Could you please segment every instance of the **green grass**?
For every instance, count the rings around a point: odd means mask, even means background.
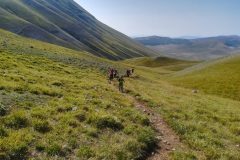
[[[134,66],[109,61],[91,56],[84,52],[79,52],[64,48],[19,37],[4,31],[0,31],[1,35],[0,42],[0,93],[0,159],[22,159],[27,158],[38,159],[117,159],[121,160],[128,159],[139,159],[145,157],[149,151],[155,147],[156,139],[156,134],[150,125],[147,117],[135,109],[133,102],[129,97],[119,93],[115,86],[107,83],[106,70],[109,66],[116,66],[122,75],[127,67],[135,67],[136,71],[134,76],[125,80],[128,93],[147,104],[164,117],[167,122],[180,137],[182,142],[187,146],[183,149],[177,148],[171,153],[171,159],[192,159],[223,160],[228,159],[235,160],[239,159],[240,130],[239,126],[240,102],[229,98],[223,98],[217,95],[209,95],[204,92],[192,93],[192,89],[175,86],[172,81],[173,76],[177,79],[182,75],[193,71],[202,73],[205,64],[175,73],[173,69],[169,70],[164,66],[155,68]],[[218,66],[236,68],[238,62],[236,58],[229,61],[222,60],[223,63],[214,63]],[[227,69],[224,74],[232,73],[233,84],[237,87],[236,83],[238,74]],[[218,77],[215,65],[208,65],[210,71]],[[224,81],[229,82],[226,75]],[[230,86],[225,84],[224,88]]]
[[[194,65],[200,62],[192,61],[188,61],[176,59],[165,57],[160,57],[150,58],[144,57],[142,58],[136,58],[130,59],[123,61],[125,63],[140,66],[148,67],[156,69],[156,70],[160,68],[162,69],[166,69],[172,71],[178,71],[183,69]]]
[[[136,68],[136,76],[128,80],[127,86],[131,94],[140,100],[145,102],[157,112],[161,114],[172,128],[173,128],[180,137],[183,143],[187,145],[187,149],[185,150],[178,149],[171,154],[173,159],[206,159],[210,160],[219,159],[239,159],[240,155],[238,144],[240,143],[239,129],[240,115],[240,102],[215,96],[207,95],[203,93],[192,93],[192,89],[186,89],[174,86],[168,82],[163,78],[167,74],[147,70],[143,70],[140,68]]]
[[[35,159],[86,159],[90,158],[95,159],[137,159],[146,156],[147,152],[156,141],[155,137],[155,133],[149,125],[141,121],[148,118],[135,109],[133,102],[123,95],[113,86],[108,84],[106,76],[107,67],[114,64],[112,62],[91,56],[83,52],[79,52],[64,48],[40,42],[19,37],[4,31],[0,31],[0,71],[1,75],[0,80],[0,141],[0,159],[26,159],[30,158]]]
[[[171,82],[174,84],[192,89],[196,89],[205,92],[203,93],[218,95],[223,97],[230,98],[236,100],[240,100],[240,65],[240,56],[234,56],[226,58],[222,59],[213,61],[215,62],[210,62],[206,63],[206,66],[199,66],[202,68],[195,67],[191,70],[187,72],[183,71],[179,73],[175,76],[170,77]]]

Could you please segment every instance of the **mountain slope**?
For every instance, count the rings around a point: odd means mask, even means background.
[[[139,44],[128,37],[116,31],[100,22],[85,10],[72,0],[0,0],[0,28],[2,28],[21,35],[32,38],[56,44],[75,49],[88,51],[98,56],[105,57],[116,60],[134,57],[154,55],[155,52]]]
[[[213,59],[229,55],[236,53],[240,51],[240,37],[238,36],[223,36],[206,38],[190,39],[171,38],[165,37],[152,36],[150,37],[144,37],[136,38],[135,40],[147,46],[152,49],[156,50],[160,52],[164,55],[172,57],[177,58],[192,60],[202,60]]]
[[[236,100],[240,100],[240,71],[239,73],[240,67],[240,56],[231,56],[229,57],[213,61],[203,63],[192,67],[175,74],[176,75],[172,77],[171,81],[175,84],[185,87],[190,88],[194,88],[207,93],[212,94],[219,95],[224,97],[231,98]]]
[[[129,99],[123,94],[119,93],[115,86],[108,84],[105,75],[108,67],[114,65],[114,62],[93,56],[85,52],[81,52],[34,40],[20,37],[8,32],[0,30],[0,104],[0,160],[47,159],[137,159],[145,157],[147,152],[154,144],[156,140],[154,131],[149,125],[149,119],[132,106],[133,101]],[[120,74],[126,69],[118,64]]]

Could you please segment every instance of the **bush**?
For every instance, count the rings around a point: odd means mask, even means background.
[[[8,135],[4,128],[0,127],[0,137],[7,137]]]
[[[26,157],[28,153],[28,148],[26,144],[22,144],[22,145],[15,146],[17,147],[13,149],[9,155],[10,159],[13,160],[18,160],[22,159],[21,160],[27,159]]]
[[[23,112],[17,112],[12,115],[8,116],[5,120],[5,122],[4,120],[6,126],[11,128],[18,129],[22,128],[27,127],[27,126],[29,122],[26,116]]]
[[[138,134],[137,140],[142,143],[144,144],[144,148],[143,149],[148,152],[153,151],[157,144],[157,140],[154,132],[151,128],[147,128],[145,129],[140,131]]]
[[[121,130],[124,128],[122,124],[121,123],[121,122],[116,121],[114,118],[110,117],[101,117],[97,119],[96,124],[97,128],[102,129],[108,128],[112,129],[116,131]]]
[[[6,153],[1,153],[0,151],[0,160],[8,160],[9,158]]]
[[[39,121],[35,121],[33,125],[35,130],[41,133],[46,133],[50,131],[51,129],[51,127],[48,121],[41,121],[37,120]]]
[[[35,147],[37,151],[41,152],[45,150],[45,146],[41,144],[37,144],[36,147]]]
[[[2,116],[6,115],[7,111],[5,106],[1,103],[0,104],[0,116]]]
[[[75,116],[79,122],[82,122],[86,120],[86,117],[84,113],[81,113]]]
[[[90,147],[81,147],[78,151],[77,155],[80,159],[85,160],[87,160],[91,158],[92,157],[94,157],[95,153],[94,155],[93,149],[92,151]]]
[[[46,149],[47,154],[51,156],[60,155],[58,156],[63,156],[64,154],[62,151],[62,150],[61,146],[60,146],[56,144],[53,144],[48,147]]]
[[[63,86],[63,83],[61,82],[55,81],[57,82],[54,82],[51,84],[58,87]]]

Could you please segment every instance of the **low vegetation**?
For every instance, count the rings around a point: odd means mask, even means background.
[[[117,159],[121,160],[128,159],[142,159],[154,149],[157,141],[156,134],[147,117],[139,112],[134,106],[134,101],[124,94],[119,93],[116,87],[112,84],[107,83],[106,70],[109,66],[116,66],[122,75],[127,67],[135,67],[135,74],[126,80],[125,88],[127,93],[140,101],[144,102],[156,112],[162,115],[170,126],[174,129],[186,146],[183,150],[178,148],[171,152],[171,159],[201,159],[206,160],[230,159],[235,160],[239,159],[240,130],[239,126],[240,104],[237,94],[224,82],[230,82],[227,78],[232,77],[232,86],[238,87],[237,83],[239,78],[237,73],[238,65],[238,58],[214,65],[210,65],[208,70],[202,69],[196,70],[192,68],[195,72],[182,71],[173,73],[177,70],[181,70],[178,66],[174,66],[174,62],[168,62],[163,66],[155,68],[143,66],[135,66],[121,62],[117,63],[91,56],[84,52],[80,52],[19,37],[4,31],[0,31],[1,35],[0,40],[0,70],[1,74],[0,81],[0,159],[54,159]],[[195,81],[194,76],[202,80],[210,73],[212,77],[203,82],[209,87],[201,87],[202,81]],[[209,85],[217,82],[222,83],[222,87],[226,89],[227,96],[222,94],[221,89],[218,85]],[[192,88],[199,89],[199,92],[192,92]],[[212,86],[216,92],[210,92]],[[185,84],[192,84],[198,86],[189,86]],[[181,75],[186,75],[185,80]]]
[[[240,110],[240,102],[235,100],[227,99],[212,95],[208,95],[201,92],[193,93],[191,89],[186,89],[177,87],[166,81],[166,74],[159,72],[144,70],[140,69],[136,69],[137,75],[128,80],[127,86],[131,94],[141,101],[145,102],[157,112],[161,114],[172,128],[173,128],[180,137],[182,141],[187,145],[188,149],[184,150],[178,149],[172,153],[172,159],[207,159],[211,160],[218,159],[232,159],[237,160],[240,156],[239,148],[240,140],[239,136]],[[239,75],[235,72],[232,77]],[[226,83],[228,78],[223,78]],[[238,87],[234,81],[233,82],[237,88]],[[212,71],[211,67],[209,71]],[[225,85],[227,89],[227,84],[225,84]],[[221,89],[219,86],[219,92]],[[218,79],[217,75],[215,78]]]
[[[0,159],[8,160],[21,159],[54,159],[132,159],[139,159],[145,156],[152,147],[156,140],[154,130],[149,126],[142,123],[142,119],[148,119],[134,108],[133,102],[118,92],[114,86],[108,84],[105,74],[107,67],[113,63],[88,55],[83,52],[79,52],[19,37],[4,31],[0,31],[1,35],[0,40],[0,73],[1,71],[0,83]]]
[[[127,60],[124,61],[124,63],[140,66],[148,67],[156,69],[160,69],[158,68],[165,69],[171,71],[178,71],[183,69],[194,65],[200,62],[194,61],[188,61],[171,58],[165,57],[160,57],[150,58],[144,57],[142,58],[135,58]]]
[[[214,62],[207,62],[205,66],[201,64],[200,67],[196,66],[191,69],[191,68],[186,71],[179,72],[176,76],[172,76],[170,79],[172,83],[177,85],[180,86],[201,91],[205,93],[210,94],[218,95],[224,97],[229,98],[240,101],[240,71],[239,73],[240,67],[240,56],[231,56],[233,57],[229,57],[213,61]]]

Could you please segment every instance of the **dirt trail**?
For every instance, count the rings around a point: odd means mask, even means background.
[[[180,142],[180,138],[179,137],[168,125],[159,114],[155,113],[152,109],[148,107],[143,103],[140,102],[136,100],[133,101],[135,101],[135,105],[139,110],[145,114],[147,114],[153,127],[155,128],[158,133],[158,137],[157,138],[159,139],[158,146],[159,146],[152,154],[148,159],[149,160],[168,160],[169,158],[169,153],[170,153],[175,150],[180,148],[184,148],[184,145]]]

